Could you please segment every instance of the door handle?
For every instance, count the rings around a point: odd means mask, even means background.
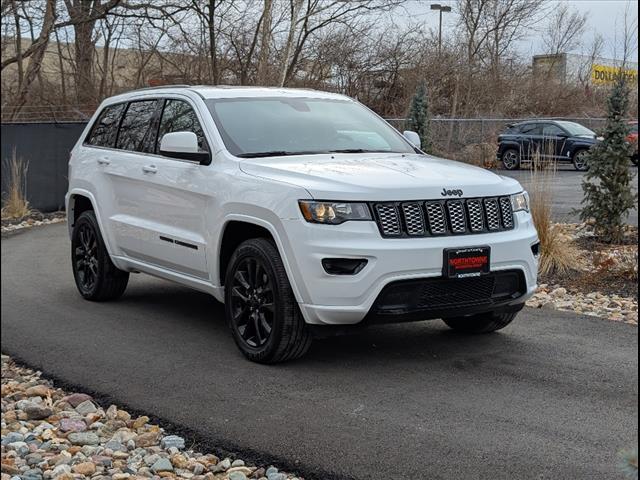
[[[148,165],[142,167],[143,172],[148,173],[154,174],[157,173],[157,167],[154,165]]]
[[[108,158],[104,157],[102,158],[98,158],[97,163],[100,165],[110,165],[111,161]]]

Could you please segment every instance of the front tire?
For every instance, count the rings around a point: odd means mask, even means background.
[[[589,170],[588,161],[589,151],[585,149],[581,149],[576,151],[573,156],[573,160],[574,168],[578,171],[584,172]]]
[[[521,165],[521,157],[519,151],[515,149],[508,149],[503,152],[502,157],[502,161],[503,165],[506,170],[518,170]]]
[[[85,299],[93,301],[104,301],[119,298],[124,292],[128,283],[129,273],[116,268],[112,262],[104,243],[94,211],[86,211],[80,215],[73,228],[71,241],[72,247],[71,254],[74,278],[79,292]]]
[[[290,285],[282,260],[276,247],[271,241],[263,238],[247,240],[239,246],[230,260],[225,279],[225,309],[227,319],[237,346],[248,359],[255,362],[268,364],[286,361],[301,357],[309,349],[312,339],[311,334],[303,318]]]
[[[471,334],[478,334],[491,333],[504,328],[512,322],[517,317],[517,312],[497,314],[491,312],[483,314],[473,315],[465,317],[449,318],[443,319],[447,326],[454,330],[464,333]]]

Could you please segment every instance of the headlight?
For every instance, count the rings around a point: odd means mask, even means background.
[[[511,196],[512,207],[514,212],[523,211],[529,212],[529,196],[527,192],[522,192]]]
[[[347,221],[352,221],[373,220],[368,205],[365,203],[326,202],[306,201],[299,201],[299,206],[304,217],[308,222],[335,225],[341,224]]]

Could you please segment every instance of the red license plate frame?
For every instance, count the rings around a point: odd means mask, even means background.
[[[475,247],[471,247],[444,249],[444,256],[443,275],[447,278],[459,278],[479,276],[490,273],[491,253],[491,248],[488,246],[479,246]]]

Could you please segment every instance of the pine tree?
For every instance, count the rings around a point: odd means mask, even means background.
[[[636,205],[638,197],[631,190],[632,175],[630,168],[631,147],[626,140],[629,130],[626,120],[629,103],[629,89],[624,76],[620,75],[613,88],[607,102],[608,109],[607,120],[604,133],[604,140],[591,149],[588,157],[589,169],[582,183],[584,197],[582,201],[583,207],[580,213],[582,221],[594,220],[596,233],[605,241],[612,243],[621,243],[624,233],[624,223],[630,211]]]
[[[412,99],[406,126],[407,129],[414,131],[419,135],[421,142],[421,149],[426,152],[430,152],[432,147],[429,134],[429,114],[427,92],[426,84],[423,80],[419,85]]]

